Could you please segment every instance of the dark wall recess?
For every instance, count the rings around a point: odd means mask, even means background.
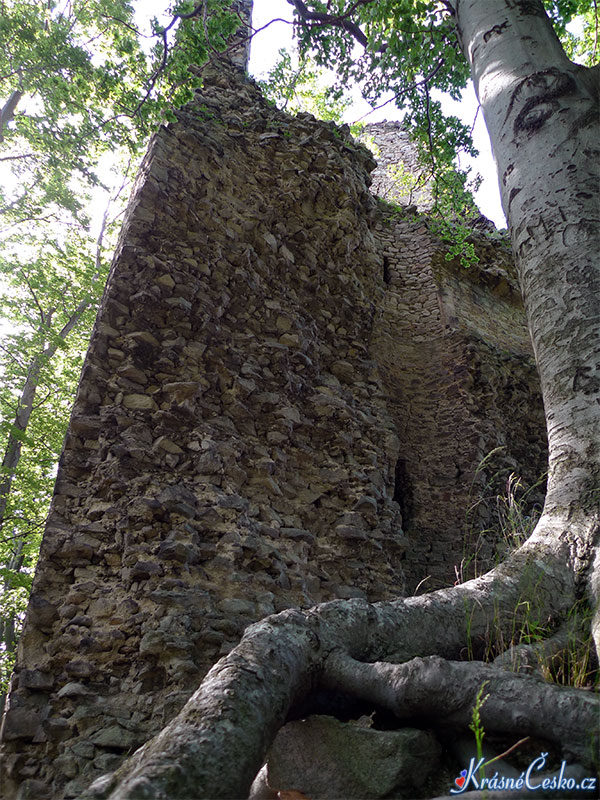
[[[389,260],[387,256],[384,256],[383,261],[383,277],[384,283],[388,284],[391,282],[391,278],[389,266]]]
[[[393,499],[400,506],[403,524],[405,531],[410,524],[413,507],[413,494],[406,462],[403,458],[399,458],[396,464],[395,471],[395,481]]]

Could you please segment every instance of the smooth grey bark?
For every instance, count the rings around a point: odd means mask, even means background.
[[[294,703],[320,681],[345,687],[402,711],[408,693],[418,688],[416,661],[400,666],[372,662],[406,662],[420,655],[455,659],[464,647],[476,648],[489,639],[510,642],[512,632],[529,617],[557,626],[585,593],[594,609],[594,633],[600,653],[600,557],[597,550],[600,533],[600,320],[598,182],[590,172],[592,160],[598,165],[598,109],[597,72],[573,65],[565,56],[539,0],[455,0],[455,18],[492,140],[542,386],[549,435],[550,467],[548,494],[544,512],[531,538],[494,571],[468,583],[428,595],[372,605],[356,600],[327,603],[307,612],[285,612],[250,627],[239,646],[216,665],[179,715],[154,739],[132,756],[117,772],[94,783],[83,798],[244,798],[274,735]],[[448,670],[462,695],[462,706],[451,712],[464,720],[474,687],[483,674],[494,676],[495,713],[488,723],[499,717],[503,729],[520,730],[520,720],[535,708],[534,730],[548,734],[554,724],[585,760],[588,746],[573,727],[573,712],[584,714],[593,731],[598,700],[577,692],[549,689],[534,678],[503,676],[490,666],[449,664],[434,658],[422,677],[431,692],[438,689]],[[516,706],[506,695],[507,684],[519,695]],[[423,696],[412,705],[423,708],[427,701]]]
[[[504,210],[507,217],[543,393],[549,441],[549,483],[545,513],[562,512],[574,504],[577,510],[597,509],[599,498],[592,490],[598,487],[600,467],[600,416],[597,402],[600,397],[600,333],[597,325],[600,312],[600,208],[597,200],[600,175],[599,101],[600,85],[597,72],[569,62],[539,0],[515,3],[511,0],[462,0],[457,5],[458,25],[492,144],[497,167]]]
[[[14,117],[15,110],[22,96],[22,92],[18,90],[14,90],[0,111],[0,141],[3,141],[3,130]]]
[[[591,766],[598,751],[600,736],[600,697],[594,694],[552,684],[478,662],[453,662],[434,656],[413,659],[403,664],[392,664],[384,662],[366,663],[339,654],[328,663],[324,684],[360,696],[394,712],[399,720],[416,717],[429,719],[433,724],[467,729],[471,723],[478,692],[483,688],[484,701],[480,709],[482,729],[513,735],[542,737],[559,745],[568,742],[570,752],[575,755],[580,763]]]
[[[549,442],[548,497],[536,532],[545,535],[547,520],[563,518],[566,535],[579,559],[578,571],[588,573],[586,592],[596,612],[591,629],[600,654],[600,564],[595,550],[599,540],[598,511],[600,504],[600,265],[597,254],[600,250],[600,70],[575,65],[567,58],[540,0],[461,0],[455,4],[458,29],[484,115],[496,161],[504,210],[507,218],[542,389]]]
[[[537,674],[541,676],[549,671],[560,672],[568,658],[578,653],[582,664],[589,664],[593,656],[590,645],[589,636],[589,619],[582,618],[574,610],[564,624],[550,637],[527,643],[511,645],[494,659],[492,663],[497,667],[527,674]]]

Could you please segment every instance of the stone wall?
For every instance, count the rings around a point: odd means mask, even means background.
[[[382,258],[369,226],[377,207],[367,188],[371,157],[344,132],[303,114],[293,119],[266,104],[253,84],[223,66],[174,123],[156,134],[140,172],[87,357],[60,466],[56,492],[44,540],[3,731],[8,777],[3,796],[11,796],[17,783],[27,780],[24,796],[57,798],[74,794],[159,729],[181,707],[212,663],[234,646],[248,623],[289,606],[307,606],[336,597],[390,598],[404,589],[400,558],[405,547],[398,504],[392,501],[398,442],[379,371],[368,346],[373,319],[382,301]]]
[[[504,245],[477,238],[483,266],[467,274],[447,261],[425,218],[382,208],[368,190],[373,158],[343,130],[301,114],[294,119],[269,106],[242,73],[222,64],[173,123],[154,136],[136,184],[87,357],[65,446],[3,727],[4,765],[2,796],[38,799],[70,797],[161,728],[181,707],[212,663],[235,645],[247,624],[275,611],[341,597],[391,598],[430,575],[430,584],[452,581],[465,553],[465,517],[471,485],[491,477],[476,466],[492,447],[502,446],[503,469],[520,460],[533,475],[544,455],[539,402],[522,312]],[[477,525],[493,523],[493,508],[479,503]],[[495,542],[491,533],[479,560],[488,564]]]
[[[500,531],[498,506],[506,492],[506,482],[513,471],[531,488],[546,470],[546,444],[542,402],[527,328],[507,244],[501,237],[472,233],[479,263],[467,269],[445,259],[443,246],[431,232],[426,218],[384,210],[376,229],[384,258],[386,293],[375,327],[372,347],[387,385],[388,403],[400,441],[400,455],[397,463],[395,497],[401,507],[408,544],[404,566],[409,591],[418,586],[424,591],[481,573],[501,559],[507,545]],[[541,488],[530,493],[523,513],[529,513],[543,501],[543,481]]]
[[[234,0],[230,5],[231,10],[238,16],[241,22],[239,30],[230,38],[230,42],[227,53],[228,59],[241,68],[246,70],[249,62],[251,42],[251,27],[253,8],[253,0]]]
[[[372,174],[372,192],[387,202],[416,207],[420,211],[428,211],[432,205],[432,199],[428,181],[430,171],[419,163],[418,152],[410,138],[410,131],[400,123],[393,121],[385,121],[365,125],[360,139],[373,151],[377,161],[377,165]]]
[[[395,497],[401,506],[408,544],[404,566],[409,591],[418,586],[424,591],[481,573],[502,558],[511,543],[506,530],[507,492],[521,480],[517,493],[523,516],[533,521],[543,504],[547,451],[545,426],[539,383],[507,234],[498,232],[484,216],[474,223],[471,238],[478,261],[468,268],[446,258],[447,246],[436,237],[431,195],[420,165],[416,147],[403,123],[385,121],[365,126],[362,140],[374,150],[379,162],[372,174],[372,189],[383,201],[375,231],[384,257],[385,296],[376,325],[371,349],[381,368],[401,445],[397,466]]]

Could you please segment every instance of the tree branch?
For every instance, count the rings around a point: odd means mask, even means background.
[[[391,98],[376,106],[372,107],[372,109],[357,120],[357,122],[363,120],[372,113],[384,107],[397,100],[408,93],[411,88],[418,88],[425,85],[434,78],[437,73],[445,63],[445,59],[441,58],[431,72],[419,81],[409,87],[409,86],[395,93]]]
[[[302,0],[288,0],[288,3],[294,6],[299,16],[306,22],[316,22],[318,27],[325,26],[332,26],[341,28],[351,34],[362,46],[366,48],[368,44],[368,38],[356,23],[349,19],[357,8],[374,2],[374,0],[357,0],[345,13],[338,15],[334,15],[321,12],[310,11]]]
[[[27,153],[29,154],[14,155],[10,156],[6,156],[0,157],[0,162],[5,161],[10,161],[21,160],[30,158],[35,157],[35,153]]]
[[[3,141],[3,131],[9,122],[13,119],[15,110],[23,94],[20,90],[14,90],[0,112],[0,141]]]

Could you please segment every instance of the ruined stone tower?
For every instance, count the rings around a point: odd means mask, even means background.
[[[3,798],[71,798],[155,733],[181,708],[212,663],[234,646],[248,623],[290,606],[308,606],[333,598],[387,599],[428,578],[430,585],[453,581],[465,557],[465,517],[476,487],[493,477],[478,465],[493,448],[499,448],[494,471],[519,465],[531,481],[544,467],[543,421],[526,329],[508,253],[501,241],[474,233],[481,266],[468,273],[444,258],[444,248],[429,230],[426,217],[381,206],[368,189],[373,157],[343,130],[303,114],[293,118],[269,106],[241,71],[225,63],[214,70],[192,102],[154,136],[136,182],[88,352],[65,445],[3,726]],[[478,531],[493,524],[493,507],[483,498],[476,508]],[[495,540],[479,541],[481,568],[494,556]]]
[[[232,10],[239,16],[241,24],[237,32],[232,38],[231,45],[228,54],[229,60],[242,69],[246,70],[249,62],[251,39],[251,26],[253,7],[253,0],[235,0],[231,5]]]

